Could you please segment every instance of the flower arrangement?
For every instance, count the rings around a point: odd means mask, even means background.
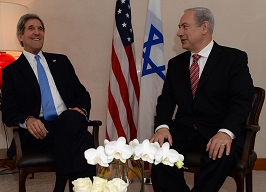
[[[179,168],[183,168],[184,162],[184,156],[173,149],[170,149],[170,146],[168,142],[166,142],[160,147],[159,142],[150,143],[148,139],[144,140],[141,144],[137,139],[132,140],[129,144],[126,143],[126,139],[123,137],[119,137],[116,141],[112,141],[104,140],[104,147],[100,146],[96,149],[92,148],[85,150],[84,154],[88,164],[95,165],[99,165],[105,168],[101,173],[100,177],[104,177],[104,175],[109,165],[114,164],[118,164],[126,167],[136,175],[139,180],[141,184],[141,188],[140,192],[144,192],[144,179],[143,175],[142,160],[156,165],[160,163],[171,166],[176,166]],[[79,190],[76,188],[86,188],[83,186],[91,186],[91,188],[95,185],[100,185],[95,183],[101,182],[102,190],[98,190],[96,191],[110,192],[112,191],[111,186],[114,184],[108,184],[108,182],[115,183],[117,184],[113,186],[113,189],[116,188],[116,192],[125,192],[124,187],[129,185],[121,180],[101,181],[104,180],[98,177],[94,177],[93,183],[86,178],[73,181],[74,189],[75,192],[80,192],[83,190]],[[138,174],[131,168],[126,163],[127,160],[133,160],[136,162],[139,169],[141,173],[141,176]],[[87,188],[83,191],[90,192]]]

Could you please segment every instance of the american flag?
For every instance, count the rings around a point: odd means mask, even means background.
[[[126,138],[128,142],[136,138],[137,134],[137,130],[138,110],[140,90],[139,85],[135,62],[134,41],[133,31],[131,21],[131,9],[129,0],[117,0],[116,4],[115,15],[115,20],[113,36],[112,49],[112,63],[110,72],[110,76],[108,92],[108,106],[107,121],[106,138],[109,140],[115,140],[119,137],[122,136]]]

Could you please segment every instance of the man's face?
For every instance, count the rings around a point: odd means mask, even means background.
[[[18,35],[18,39],[23,42],[24,48],[24,50],[29,52],[33,54],[38,54],[42,48],[43,47],[44,39],[44,30],[42,26],[40,21],[37,19],[29,19],[27,22],[26,20],[24,34],[20,35]]]
[[[188,50],[192,52],[198,53],[202,48],[203,37],[204,31],[204,27],[202,26],[197,26],[195,22],[195,20],[194,11],[188,11],[180,18],[179,29],[177,35],[180,39],[182,44],[182,48]]]

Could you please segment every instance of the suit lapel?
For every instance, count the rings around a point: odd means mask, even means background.
[[[197,93],[199,91],[206,81],[214,68],[216,66],[218,59],[219,61],[221,48],[217,43],[214,42],[214,45],[208,58],[203,71],[201,75],[197,89]]]
[[[43,54],[46,60],[50,70],[51,74],[53,78],[58,91],[63,99],[64,95],[64,88],[65,88],[63,84],[65,82],[62,82],[62,78],[61,73],[62,75],[62,70],[63,70],[60,64],[60,60],[59,59],[56,55],[56,54],[47,53],[43,52]]]
[[[187,72],[183,75],[185,75],[184,80],[185,78],[185,82],[187,82],[185,86],[186,86],[187,94],[188,98],[191,98],[191,103],[193,100],[192,92],[191,88],[190,75],[190,62],[191,52],[187,52],[189,53],[186,56],[186,61],[185,59],[186,64],[184,66],[187,68],[183,71]]]
[[[186,90],[185,92],[188,98],[191,98],[191,101],[193,101],[192,93],[191,88],[190,77],[190,73],[189,69],[190,61],[191,52],[190,51],[186,51],[182,61],[178,64],[181,68],[176,70],[179,70],[176,72],[182,81],[180,82],[184,82],[184,90]]]
[[[18,67],[21,72],[21,73],[28,82],[28,84],[32,86],[38,98],[39,96],[40,98],[40,91],[38,81],[28,61],[24,55],[25,54],[21,54],[21,56],[17,59],[18,65]]]
[[[53,55],[51,54],[50,54],[43,52],[43,54],[46,60],[52,75],[54,78],[55,69],[56,65],[52,64],[54,63],[58,62],[57,61]]]

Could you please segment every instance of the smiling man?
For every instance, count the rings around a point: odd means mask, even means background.
[[[155,134],[151,137],[151,142],[158,142],[162,145],[165,140],[168,140],[171,146],[186,157],[186,153],[192,151],[199,151],[204,153],[201,161],[203,165],[197,176],[197,182],[191,191],[198,192],[218,192],[235,163],[238,158],[240,158],[244,142],[245,129],[244,129],[247,117],[251,108],[251,103],[254,90],[252,79],[247,64],[247,54],[237,49],[221,46],[211,39],[214,27],[214,17],[210,10],[206,8],[198,7],[185,10],[185,11],[179,22],[179,29],[177,35],[180,39],[183,48],[187,51],[169,60],[167,73],[162,92],[158,99],[155,121]],[[161,192],[188,192],[190,189],[184,179],[184,174],[182,169],[166,166],[161,163],[152,167],[155,173]],[[174,113],[177,106],[177,111],[174,115]]]
[[[19,123],[20,127],[19,133],[22,145],[22,150],[26,150],[30,148],[37,149],[45,149],[55,154],[56,166],[56,182],[54,192],[63,192],[68,179],[74,180],[80,177],[92,177],[96,174],[95,166],[88,165],[84,156],[84,151],[89,148],[93,147],[93,140],[91,135],[87,130],[87,121],[91,107],[91,100],[89,94],[79,80],[70,61],[66,55],[43,52],[42,49],[44,42],[45,29],[43,21],[36,14],[27,14],[22,16],[18,22],[17,29],[17,37],[24,50],[20,57],[13,63],[3,69],[2,106],[2,111],[3,121],[8,127]]]

